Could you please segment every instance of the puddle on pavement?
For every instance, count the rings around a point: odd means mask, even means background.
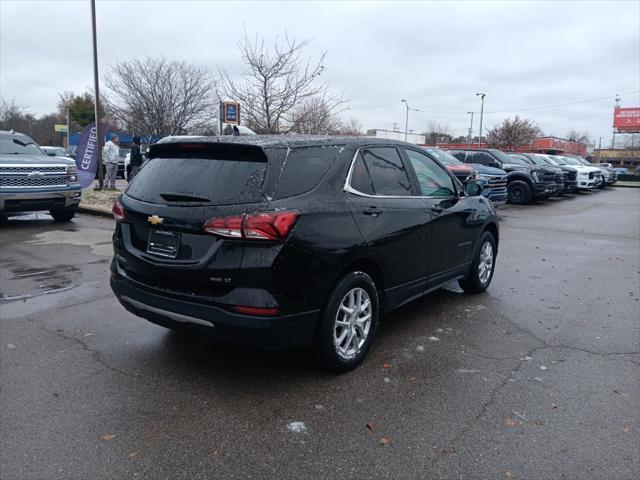
[[[111,257],[113,254],[111,239],[111,234],[102,229],[88,228],[84,228],[80,231],[72,230],[54,230],[44,232],[34,235],[33,239],[27,242],[37,245],[60,244],[83,246],[89,246],[93,255],[105,257]]]
[[[71,289],[80,284],[81,271],[78,267],[67,265],[55,265],[48,268],[33,268],[16,261],[2,261],[2,279],[3,291],[0,291],[0,303],[27,299],[37,296],[57,293]]]

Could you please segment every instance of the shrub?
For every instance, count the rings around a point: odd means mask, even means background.
[[[624,174],[620,174],[617,176],[617,180],[622,181],[640,182],[640,175]]]

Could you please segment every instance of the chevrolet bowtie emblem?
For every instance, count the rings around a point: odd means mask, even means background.
[[[148,217],[147,221],[153,225],[155,225],[162,224],[164,220],[165,219],[156,215],[153,215]]]

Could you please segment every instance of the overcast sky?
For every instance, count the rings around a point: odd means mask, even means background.
[[[436,2],[301,2],[121,1],[97,0],[99,67],[102,76],[116,60],[161,56],[196,63],[213,69],[222,64],[232,75],[242,69],[236,45],[245,26],[249,34],[271,38],[286,33],[298,39],[313,38],[307,53],[314,59],[326,50],[326,78],[336,92],[343,92],[351,107],[343,116],[357,118],[365,128],[391,129],[394,122],[404,129],[405,109],[402,97],[421,112],[410,112],[409,129],[423,132],[429,120],[445,123],[453,135],[466,135],[469,124],[468,111],[480,111],[476,92],[486,92],[484,127],[493,126],[507,116],[518,115],[535,120],[545,133],[563,137],[570,129],[589,131],[595,140],[611,141],[613,97],[622,93],[622,106],[640,106],[640,1]],[[90,0],[62,1],[0,0],[0,96],[26,106],[36,115],[55,111],[59,92],[69,90],[79,93],[93,87]],[[600,100],[553,108],[532,108],[595,99]]]

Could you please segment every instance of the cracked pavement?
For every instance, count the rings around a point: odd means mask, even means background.
[[[387,316],[367,361],[352,373],[334,376],[317,369],[303,351],[270,353],[211,344],[207,339],[180,336],[127,313],[112,296],[108,284],[108,248],[113,225],[110,220],[81,215],[68,225],[54,225],[46,214],[14,218],[0,228],[0,479],[84,479],[139,478],[162,479],[265,478],[626,479],[640,479],[640,189],[618,188],[546,201],[528,207],[501,207],[501,242],[494,281],[487,293],[468,297],[453,284]]]

